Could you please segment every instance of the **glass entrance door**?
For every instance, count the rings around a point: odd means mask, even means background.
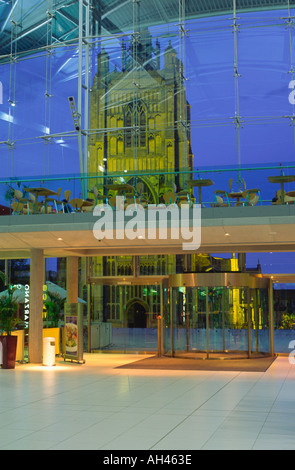
[[[262,289],[250,289],[246,287],[174,287],[169,290],[169,297],[163,318],[163,353],[171,356],[213,358],[214,357],[248,357],[263,352],[269,353],[269,333],[267,317],[267,291]]]

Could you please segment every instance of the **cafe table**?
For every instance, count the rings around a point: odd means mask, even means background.
[[[119,191],[117,192],[120,194],[127,191],[129,192],[133,192],[134,189],[133,186],[126,183],[124,184],[118,184],[112,183],[114,184],[107,184],[103,186],[109,190]]]
[[[271,183],[280,184],[281,188],[281,199],[283,205],[285,203],[284,194],[284,185],[285,183],[294,182],[295,180],[295,175],[280,175],[278,176],[272,176],[268,177],[268,181]]]
[[[198,179],[194,180],[189,180],[185,182],[192,188],[197,187],[198,189],[198,200],[199,204],[201,204],[202,198],[202,193],[201,195],[202,187],[208,187],[213,185],[214,184],[212,180],[208,179]]]
[[[45,214],[46,212],[47,214],[47,204],[49,200],[49,196],[54,196],[59,195],[54,191],[47,188],[41,187],[37,188],[24,188],[25,191],[29,193],[33,194],[36,196],[36,200],[34,204],[34,211],[37,212],[38,204],[39,204],[38,197],[44,197]]]
[[[236,201],[236,206],[238,206],[242,203],[240,203],[240,199],[244,197],[243,192],[244,191],[235,191],[237,192],[232,192],[228,194],[229,198],[232,199],[236,199],[237,203]]]
[[[94,200],[83,200],[82,207],[81,205],[81,210],[86,212],[89,211],[89,208],[94,208],[95,204]]]
[[[290,198],[294,198],[294,201],[287,201],[288,204],[292,204],[295,203],[295,190],[291,190],[293,191],[288,191],[290,192],[286,193],[286,197],[287,196]]]

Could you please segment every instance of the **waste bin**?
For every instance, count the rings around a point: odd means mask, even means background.
[[[55,359],[56,339],[53,337],[44,337],[43,340],[43,365],[46,366],[54,366],[55,364]]]

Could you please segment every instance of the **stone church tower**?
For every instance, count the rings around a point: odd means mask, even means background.
[[[160,68],[161,58],[160,44],[158,40],[154,49],[152,45],[152,39],[147,29],[140,34],[135,53],[132,46],[128,49],[126,42],[122,42],[122,63],[120,72],[116,67],[110,71],[110,57],[103,48],[98,56],[97,71],[94,79],[90,97],[90,129],[93,130],[89,139],[89,160],[88,169],[91,174],[118,175],[124,176],[124,182],[133,181],[127,174],[138,175],[137,180],[143,181],[146,199],[150,202],[158,203],[160,197],[169,190],[184,189],[188,175],[180,176],[173,172],[192,170],[192,154],[190,140],[190,112],[181,78],[182,65],[170,43],[164,52],[163,68]]]
[[[147,29],[141,29],[136,41],[136,46],[123,40],[121,46],[121,66],[111,67],[110,57],[103,48],[97,58],[97,71],[93,81],[90,97],[90,125],[88,170],[90,175],[104,177],[91,180],[91,190],[95,185],[97,193],[110,199],[117,194],[105,188],[106,183],[126,183],[136,188],[140,185],[141,197],[148,203],[160,204],[164,194],[170,191],[177,191],[188,188],[185,182],[192,177],[191,174],[179,174],[178,171],[192,170],[192,154],[190,138],[190,109],[183,84],[183,68],[170,42],[162,53],[158,40],[153,47],[151,35]],[[97,287],[94,297],[94,310],[96,317],[100,320],[127,327],[147,327],[156,325],[156,317],[160,310],[160,296],[156,286],[131,286],[123,288],[119,286]],[[93,259],[93,276],[124,276],[134,274],[134,259],[130,256],[118,256]],[[165,255],[161,256],[139,256],[140,275],[169,274],[182,270],[182,256]]]

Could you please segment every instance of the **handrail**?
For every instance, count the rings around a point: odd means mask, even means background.
[[[113,178],[122,177],[132,177],[141,176],[139,177],[148,176],[153,176],[178,175],[206,173],[238,172],[249,171],[276,170],[295,169],[295,163],[294,165],[257,167],[223,168],[195,169],[191,170],[175,171],[167,172],[163,171],[155,172],[143,172],[139,173],[127,172],[123,174],[121,173],[107,173],[99,175],[84,175],[74,176],[64,175],[53,177],[46,177],[42,176],[22,179],[23,178],[14,177],[4,180],[0,180],[0,184],[5,184],[23,182],[40,182],[51,181],[80,180]]]

